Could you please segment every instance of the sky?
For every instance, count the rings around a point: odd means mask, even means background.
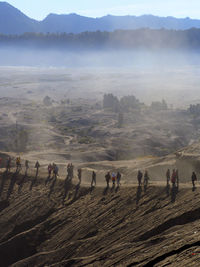
[[[63,14],[76,13],[80,15],[91,17],[99,17],[107,15],[135,15],[137,16],[145,14],[150,14],[160,16],[172,16],[180,18],[188,17],[193,18],[200,19],[200,0],[133,0],[8,0],[7,2],[20,10],[28,16],[35,19],[40,20],[44,19],[49,13]]]

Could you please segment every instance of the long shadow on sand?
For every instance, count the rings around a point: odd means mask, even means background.
[[[176,186],[172,186],[171,193],[171,201],[173,204],[176,200],[176,196],[178,192],[178,188]]]
[[[95,187],[96,186],[91,186],[90,189],[90,194],[94,191]]]
[[[45,187],[51,180],[52,182],[53,177],[52,179],[50,175],[48,175],[45,181]]]
[[[37,177],[36,177],[32,180],[29,190],[32,191],[32,189],[37,180]]]
[[[103,195],[107,195],[109,190],[109,186],[106,186],[104,190],[103,191]]]
[[[27,176],[26,172],[20,181],[19,181],[18,185],[19,185],[18,189],[18,193],[21,193],[23,186],[27,177]]]
[[[140,200],[142,191],[142,187],[140,186],[138,186],[136,194],[136,204],[138,204]]]
[[[49,190],[48,198],[50,198],[50,197],[53,192],[57,179],[58,178],[54,177],[52,183],[50,187],[50,192]]]
[[[118,184],[115,190],[115,194],[116,193],[119,191],[120,187]]]
[[[8,174],[9,173],[5,171],[2,176],[1,184],[0,189],[0,198],[3,191],[6,180]]]
[[[111,188],[111,193],[114,192],[115,192],[115,184],[113,184]]]
[[[15,184],[16,183],[19,172],[15,172],[15,174],[14,172],[11,178],[9,187],[7,193],[7,200],[8,200],[13,191]]]
[[[62,202],[64,205],[64,202],[67,196],[70,189],[71,189],[72,185],[71,181],[67,178],[65,179],[64,188],[64,192]]]
[[[170,194],[170,185],[168,183],[166,186],[166,194],[168,198]]]
[[[196,186],[194,185],[192,188],[193,193],[196,189]]]
[[[77,198],[78,200],[78,194],[80,190],[80,183],[78,183],[75,188],[75,191],[73,199],[75,201]]]
[[[87,188],[87,189],[80,190],[81,186],[80,188],[80,183],[79,183],[75,186],[75,190],[73,198],[71,200],[67,205],[70,205],[76,201],[81,197],[87,195],[89,193],[91,193],[91,188]]]

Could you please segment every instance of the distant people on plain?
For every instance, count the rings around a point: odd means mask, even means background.
[[[11,158],[10,155],[7,159],[6,164],[6,172],[10,172],[11,166]]]
[[[168,169],[166,173],[166,177],[167,187],[169,185],[170,179],[170,169]]]
[[[179,173],[177,168],[176,170],[176,182],[177,190],[179,187]]]
[[[48,172],[48,177],[51,178],[52,170],[53,172],[53,167],[51,163],[50,163],[47,168]]]
[[[145,169],[144,178],[144,187],[147,188],[149,181],[150,178],[149,177],[148,171],[146,170]]]
[[[122,184],[120,183],[121,181],[121,174],[118,170],[117,174],[117,178],[116,176],[117,180],[117,185],[118,187]]]
[[[54,163],[53,164],[53,178],[56,179],[57,179],[58,175],[58,170],[59,170],[57,165]]]
[[[176,176],[177,174],[175,169],[173,169],[171,177],[172,186],[175,187],[176,181]]]
[[[94,171],[93,170],[92,175],[91,187],[93,187],[93,183],[96,187],[96,172]]]
[[[193,192],[195,190],[196,186],[195,185],[195,181],[197,181],[197,177],[195,172],[193,170],[191,178],[193,187]]]
[[[71,181],[72,181],[72,180],[74,176],[74,167],[72,163],[69,163],[67,166],[67,179]]]
[[[29,168],[29,161],[27,159],[25,162],[25,174],[26,176]]]
[[[77,172],[78,172],[78,176],[79,184],[81,184],[82,176],[82,169],[80,167]]]
[[[75,178],[74,177],[74,167],[72,163],[71,162],[70,169],[71,175],[71,179]]]
[[[115,187],[116,177],[116,175],[114,171],[112,174],[112,181],[113,187]]]
[[[35,164],[36,172],[36,178],[38,176],[40,165],[38,161],[37,160]]]
[[[16,172],[19,172],[21,169],[21,159],[22,158],[18,157],[16,159]]]
[[[111,179],[111,175],[109,171],[105,176],[105,179],[107,184],[107,188],[109,188],[109,183]]]
[[[138,171],[137,177],[138,181],[138,185],[141,186],[142,182],[143,173],[139,170]]]

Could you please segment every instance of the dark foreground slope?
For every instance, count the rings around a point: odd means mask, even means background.
[[[67,187],[66,198],[63,203],[64,189],[64,181],[58,180],[53,186],[44,184],[44,179],[39,179],[30,189],[31,179],[26,178],[19,191],[17,183],[23,177],[17,177],[15,182],[15,176],[0,178],[1,199],[0,204],[0,252],[1,266],[94,266],[165,266],[169,264],[173,266],[200,266],[200,259],[198,254],[200,243],[199,239],[200,223],[200,193],[199,188],[193,192],[188,188],[181,188],[172,202],[171,195],[167,196],[165,188],[161,187],[150,186],[145,194],[135,187],[120,188],[117,192],[96,187],[93,191],[85,187],[73,186]],[[2,187],[2,180],[5,182]]]

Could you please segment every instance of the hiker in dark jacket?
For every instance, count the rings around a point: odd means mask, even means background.
[[[94,183],[96,187],[96,174],[93,170],[92,175],[91,187],[93,187],[93,183]]]
[[[149,177],[148,173],[149,172],[145,171],[144,178],[144,185],[147,186],[148,185]]]
[[[78,174],[79,184],[81,184],[82,176],[82,169],[80,167],[78,170]]]
[[[171,178],[172,186],[175,187],[176,179],[176,172],[174,168],[172,174]]]
[[[197,177],[195,172],[193,170],[191,178],[192,182],[193,188],[195,188],[195,181],[197,181]]]
[[[29,168],[29,161],[27,159],[25,162],[25,174],[26,176]]]
[[[11,158],[10,155],[7,159],[6,164],[6,172],[10,172],[11,166]]]
[[[111,179],[111,175],[109,171],[105,176],[106,181],[107,185],[107,187],[109,187],[109,183]]]
[[[36,172],[36,176],[37,178],[38,174],[40,166],[39,162],[38,161],[35,163]]]
[[[167,185],[169,185],[170,179],[170,170],[168,169],[166,173],[166,177]]]
[[[121,178],[121,173],[119,172],[117,172],[117,186],[122,185],[120,184]]]
[[[138,181],[138,185],[141,186],[142,182],[142,179],[143,175],[141,171],[139,169],[138,171],[137,177]]]

